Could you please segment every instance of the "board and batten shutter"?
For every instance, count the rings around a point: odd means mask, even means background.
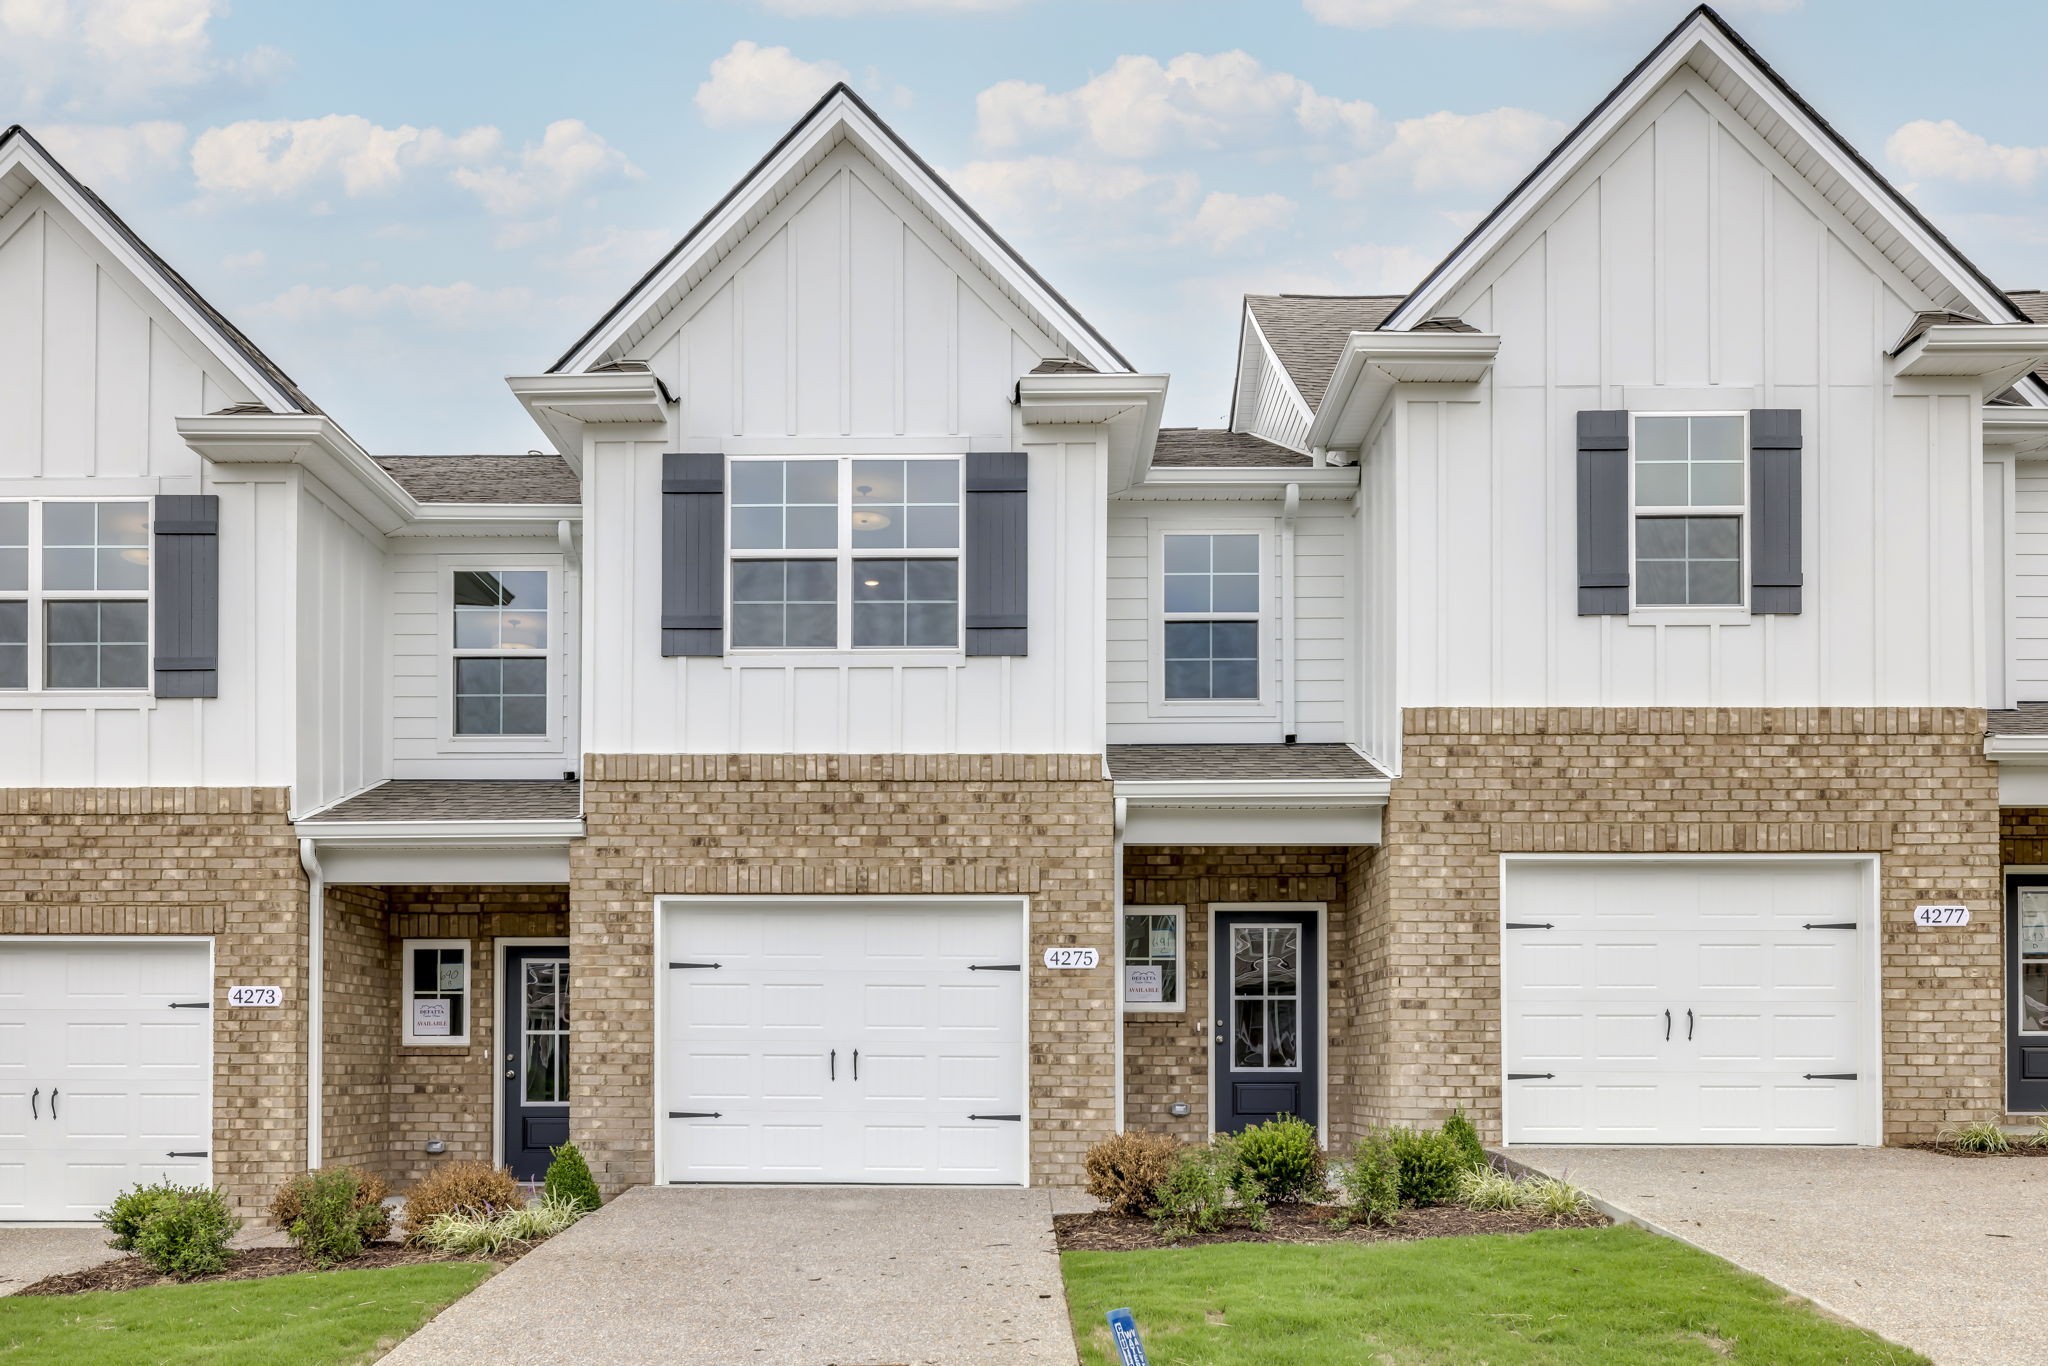
[[[1797,409],[1759,409],[1750,411],[1751,551],[1751,614],[1799,614],[1802,610],[1802,532],[1801,411]]]
[[[1629,610],[1629,543],[1628,470],[1629,416],[1626,410],[1584,410],[1577,413],[1577,495],[1578,615],[1626,615]]]
[[[725,462],[721,452],[664,453],[662,472],[661,562],[661,652],[663,656],[720,656],[724,646]]]
[[[152,506],[153,600],[153,694],[160,698],[213,698],[218,696],[219,578],[219,496],[205,495],[158,495]]]
[[[965,457],[963,555],[964,653],[972,657],[1028,654],[1028,458],[1025,452],[971,452]]]

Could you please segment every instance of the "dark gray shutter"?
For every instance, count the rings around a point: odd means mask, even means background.
[[[1028,494],[1027,455],[1022,452],[977,452],[966,455],[963,560],[966,655],[1027,655],[1028,615]]]
[[[1628,413],[1624,410],[1586,410],[1578,413],[1577,492],[1578,615],[1625,615],[1629,609]]]
[[[1750,412],[1751,550],[1751,610],[1753,614],[1799,614],[1802,610],[1802,487],[1801,464],[1802,432],[1800,410],[1757,410]]]
[[[722,453],[668,453],[663,456],[661,653],[665,656],[719,656],[724,651],[725,462]]]
[[[217,495],[159,495],[153,503],[154,607],[154,694],[161,698],[212,698],[218,696],[219,557],[219,501]]]

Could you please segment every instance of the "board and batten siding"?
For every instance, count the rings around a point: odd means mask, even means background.
[[[1893,381],[1884,355],[1927,301],[1701,80],[1682,70],[1453,295],[1448,311],[1503,339],[1488,381],[1397,402],[1400,688],[1403,705],[1980,705],[1983,698],[1981,459],[1973,382]],[[1744,410],[1796,407],[1804,420],[1804,611],[1795,617],[1719,613],[1714,624],[1576,615],[1575,422],[1580,409]]]
[[[1398,502],[1395,494],[1394,423],[1386,419],[1367,441],[1352,532],[1359,546],[1358,587],[1350,602],[1356,648],[1353,656],[1358,673],[1353,740],[1387,773],[1400,772],[1402,723],[1397,662],[1400,582],[1396,559]]]
[[[318,482],[306,477],[299,502],[297,587],[297,743],[293,811],[302,813],[322,807],[390,777],[385,656],[385,539]]]

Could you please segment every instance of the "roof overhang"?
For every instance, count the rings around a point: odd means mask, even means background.
[[[2019,736],[1990,734],[1985,738],[1983,751],[1986,757],[2002,764],[2048,767],[2048,735],[2025,735]]]
[[[1928,327],[1893,355],[1893,371],[1898,376],[1979,379],[1985,394],[1998,394],[2041,365],[2048,356],[2048,324],[1944,324]]]
[[[1109,435],[1110,492],[1117,492],[1142,479],[1162,422],[1169,379],[1168,375],[1115,372],[1028,374],[1019,378],[1014,395],[1021,419],[1027,425],[1106,424]]]
[[[580,476],[583,466],[583,442],[585,426],[629,426],[666,423],[673,400],[657,376],[650,371],[642,369],[507,377],[508,387],[565,460]]]
[[[1981,410],[1983,443],[1987,452],[2024,456],[2048,451],[2048,408],[2033,408],[2005,405],[1986,405]]]
[[[1290,780],[1267,779],[1114,781],[1113,788],[1119,836],[1125,845],[1358,845],[1379,843],[1391,780],[1378,778]]]
[[[570,843],[584,835],[582,820],[327,822],[299,821],[294,832],[314,845],[326,884],[408,885],[482,883],[508,885],[567,883]]]
[[[1352,332],[1339,356],[1333,376],[1304,442],[1311,449],[1355,450],[1368,438],[1396,384],[1472,384],[1488,375],[1502,341],[1498,335],[1430,330],[1415,332]]]
[[[1119,499],[1137,501],[1218,501],[1282,499],[1291,485],[1304,501],[1343,499],[1355,494],[1361,478],[1357,466],[1189,467],[1146,466],[1140,470],[1140,481],[1116,493]]]

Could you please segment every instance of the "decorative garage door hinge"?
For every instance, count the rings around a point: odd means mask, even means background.
[[[1022,964],[972,964],[967,968],[971,971],[1021,971]]]
[[[1555,928],[1552,923],[1544,922],[1540,923],[1530,922],[1506,922],[1505,929],[1509,930],[1548,929]]]
[[[1803,1074],[1803,1079],[1810,1080],[1843,1080],[1852,1081],[1858,1079],[1858,1073],[1811,1073]]]
[[[1802,928],[1808,930],[1855,930],[1859,927],[1857,922],[1811,922],[1803,924]]]
[[[1021,1122],[1021,1114],[970,1114],[967,1118],[971,1121],[1000,1121]]]
[[[1554,1079],[1554,1073],[1508,1073],[1506,1079],[1510,1081],[1534,1079]]]
[[[168,1151],[166,1156],[172,1158],[204,1158],[210,1155],[208,1151]]]
[[[672,1111],[667,1113],[669,1118],[720,1118],[722,1112],[698,1112]]]
[[[714,962],[707,963],[699,962],[672,962],[667,965],[671,969],[721,969],[722,964]]]
[[[170,1002],[168,1008],[175,1009],[211,1009],[211,1001],[200,1001],[196,1002]]]

